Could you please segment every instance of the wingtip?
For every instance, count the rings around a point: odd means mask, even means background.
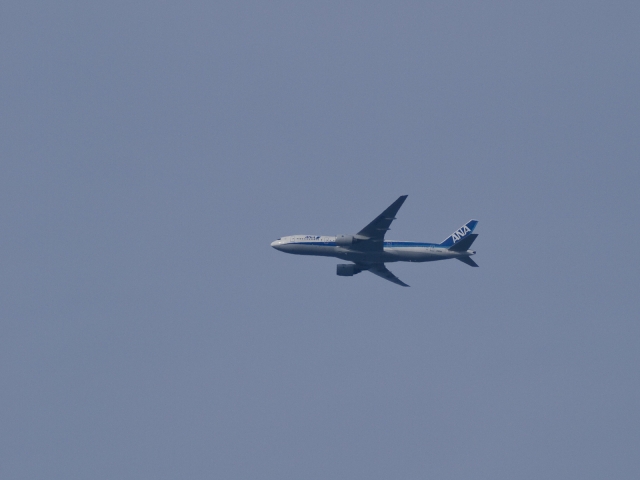
[[[401,204],[403,204],[406,200],[408,196],[409,195],[402,195],[395,201],[398,202]]]

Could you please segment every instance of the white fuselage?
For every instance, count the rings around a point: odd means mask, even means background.
[[[358,244],[347,246],[336,246],[336,236],[295,235],[293,236],[283,237],[271,243],[271,247],[284,252],[294,254],[335,257],[357,263],[365,264],[369,263],[394,262],[402,261],[409,262],[423,262],[434,261],[473,255],[475,251],[469,250],[461,252],[452,251],[445,247],[430,243],[384,240],[382,251],[369,251],[358,248]]]

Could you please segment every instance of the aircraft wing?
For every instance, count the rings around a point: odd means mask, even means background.
[[[396,277],[393,273],[389,271],[383,263],[375,264],[368,267],[368,271],[382,278],[397,284],[405,287],[409,287],[409,286]]]
[[[357,236],[367,237],[368,241],[379,243],[379,248],[382,249],[384,237],[396,215],[402,205],[408,196],[406,195],[401,196],[384,211],[370,223],[359,232],[358,232]]]

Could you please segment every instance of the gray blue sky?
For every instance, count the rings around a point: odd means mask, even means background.
[[[0,477],[10,479],[553,479],[637,479],[640,474],[640,353],[639,153],[640,4],[636,2],[53,2],[9,1],[0,8]],[[335,260],[285,255],[268,247],[280,235],[354,233],[402,194],[409,194],[388,239],[440,241],[470,218],[478,218],[477,270],[454,261],[389,266],[410,288],[404,289],[366,273],[348,279],[335,276]]]

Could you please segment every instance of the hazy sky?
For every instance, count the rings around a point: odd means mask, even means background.
[[[638,247],[640,195],[640,2],[443,2],[52,2],[8,1],[0,9],[0,477],[8,479],[581,479],[640,478],[640,251]],[[470,218],[478,218],[477,270],[456,261],[388,266],[412,288],[401,288],[366,272],[349,279],[335,276],[336,259],[290,256],[268,246],[277,237],[295,234],[347,234],[357,232],[401,194],[409,195],[387,238],[439,242]]]

